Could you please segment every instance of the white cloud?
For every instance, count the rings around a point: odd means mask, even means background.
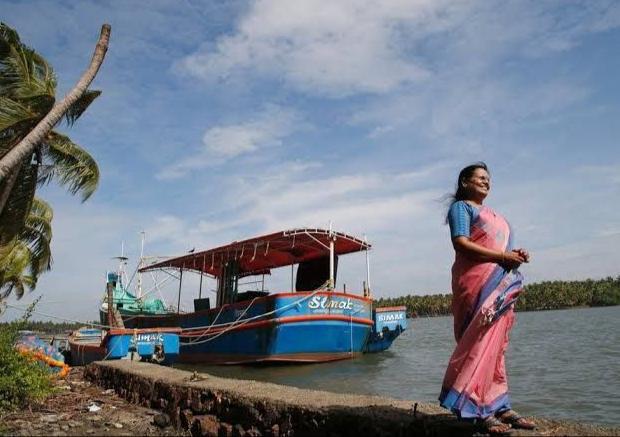
[[[219,38],[213,49],[208,46],[181,61],[179,67],[190,74],[207,80],[224,79],[235,74],[249,74],[255,71],[260,74],[282,76],[290,85],[312,93],[340,96],[358,93],[383,93],[394,89],[405,83],[425,78],[429,73],[414,61],[405,58],[399,48],[403,22],[422,19],[427,12],[435,8],[433,1],[399,1],[380,5],[373,2],[346,1],[342,2],[319,2],[308,0],[294,2],[266,0],[256,2],[239,24],[234,34]]]
[[[254,73],[283,79],[290,85],[306,93],[339,97],[362,93],[383,94],[397,90],[403,85],[417,82],[443,73],[447,70],[481,71],[496,61],[511,56],[541,56],[551,52],[565,51],[576,45],[584,34],[605,31],[620,25],[620,8],[617,3],[591,3],[586,7],[569,8],[561,16],[549,3],[528,3],[526,8],[521,1],[494,3],[485,1],[453,2],[430,0],[382,2],[361,1],[320,2],[309,0],[291,2],[283,0],[260,0],[255,2],[239,22],[234,32],[219,38],[178,63],[180,70],[208,81],[224,81],[235,75],[250,76]]]
[[[157,238],[160,246],[179,248],[179,252],[189,249],[189,245],[199,248],[211,247],[248,237],[295,227],[328,227],[330,220],[335,229],[359,236],[368,235],[372,244],[376,243],[377,251],[372,254],[378,293],[409,292],[404,285],[415,279],[420,287],[429,283],[430,278],[437,279],[431,267],[437,265],[436,257],[430,255],[438,239],[443,239],[445,231],[442,221],[443,208],[437,201],[442,192],[436,189],[422,188],[428,186],[428,176],[446,167],[440,163],[402,173],[374,172],[363,174],[331,175],[315,163],[284,162],[262,169],[265,176],[255,177],[239,173],[234,175],[235,184],[227,189],[224,198],[235,200],[210,219],[174,216],[157,219],[153,228],[146,229],[150,240]],[[342,281],[358,286],[365,275],[362,262],[349,261],[347,256],[339,274]],[[407,260],[409,267],[403,269],[401,263],[393,264],[396,258]],[[275,276],[276,288],[285,287],[289,279],[285,278],[279,283]],[[428,252],[420,262],[419,256],[426,248]],[[408,242],[414,242],[415,251],[410,251]],[[446,254],[438,253],[440,260]]]
[[[161,179],[172,179],[181,177],[192,171],[224,163],[229,159],[245,154],[249,154],[265,148],[278,146],[282,145],[284,139],[293,133],[306,127],[305,123],[296,111],[269,104],[263,111],[249,120],[244,122],[211,127],[203,135],[201,148],[190,152],[190,156],[182,159],[163,169],[157,176]]]

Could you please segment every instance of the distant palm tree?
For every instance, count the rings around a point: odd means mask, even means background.
[[[100,91],[83,90],[64,108],[55,107],[56,97],[56,77],[51,66],[44,58],[21,42],[17,32],[0,22],[0,161],[11,161],[2,168],[3,176],[0,180],[0,269],[0,290],[15,290],[18,295],[35,284],[38,274],[43,270],[39,264],[24,267],[24,263],[37,263],[41,261],[24,240],[24,231],[28,229],[28,221],[39,213],[41,205],[34,197],[37,186],[55,180],[73,194],[80,194],[84,201],[98,188],[99,170],[95,161],[89,153],[66,136],[52,129],[62,116],[70,127],[100,94]],[[50,120],[50,116],[55,110],[59,115],[50,127],[41,126],[41,121]],[[24,146],[24,139],[37,130],[40,136]],[[19,277],[18,273],[27,270],[32,274]],[[46,216],[51,222],[51,208],[45,204],[50,214]],[[51,232],[41,234],[51,237]],[[26,250],[24,243],[31,249]]]

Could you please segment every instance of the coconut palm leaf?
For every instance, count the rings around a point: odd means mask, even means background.
[[[31,208],[33,201],[37,183],[38,165],[27,163],[22,166],[17,177],[18,182],[13,186],[6,202],[5,206],[0,214],[0,247],[10,244],[19,234],[23,228],[27,216]],[[5,187],[0,186],[0,191]]]
[[[52,237],[52,230],[51,223],[53,216],[52,208],[43,200],[35,197],[29,214],[26,219],[25,227],[20,234],[19,240],[27,244],[31,254],[31,262],[30,268],[32,273],[32,277],[36,280],[41,272],[51,269],[52,259],[50,245]]]
[[[0,58],[6,55],[10,49],[11,46],[16,45],[22,45],[18,33],[13,29],[8,26],[4,23],[0,22]]]
[[[34,288],[41,273],[50,269],[52,263],[50,244],[52,236],[51,223],[53,212],[50,206],[43,200],[35,198],[32,203],[25,225],[19,235],[0,251],[0,299],[14,293],[19,299],[26,290]]]
[[[14,131],[25,122],[29,122],[38,121],[38,114],[32,111],[26,106],[16,101],[0,95],[0,133],[3,133],[9,129]]]
[[[22,297],[26,289],[33,289],[36,283],[36,279],[30,274],[31,256],[31,252],[25,243],[16,240],[12,245],[9,255],[0,261],[0,299],[6,298],[9,294],[13,293],[18,299]]]
[[[65,120],[71,127],[75,122],[86,110],[95,99],[100,95],[101,95],[101,91],[97,90],[87,90],[69,109],[65,114]]]
[[[0,27],[0,95],[17,100],[43,95],[55,97],[56,79],[53,70],[46,60],[33,50],[21,43],[18,35],[14,30],[2,23]]]
[[[74,143],[66,136],[53,131],[48,136],[44,149],[44,159],[51,161],[50,165],[40,181],[46,183],[54,179],[69,190],[73,194],[81,193],[83,202],[96,190],[99,180],[99,169],[93,157],[85,150],[78,145]]]
[[[56,79],[53,71],[47,62],[39,55],[33,51],[25,47],[11,46],[9,55],[0,59],[0,94],[17,99],[28,98],[45,94],[55,96]]]

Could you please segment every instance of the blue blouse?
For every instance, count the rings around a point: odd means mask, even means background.
[[[470,237],[470,229],[471,225],[478,217],[479,213],[479,209],[462,200],[453,203],[450,208],[448,214],[448,223],[450,228],[451,236],[453,239],[460,236]]]

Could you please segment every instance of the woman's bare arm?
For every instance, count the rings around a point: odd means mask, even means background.
[[[527,261],[523,255],[517,251],[511,251],[505,252],[489,249],[473,242],[467,237],[463,236],[459,236],[452,239],[453,246],[456,251],[465,255],[474,260],[482,262],[494,262],[500,264],[505,267],[511,269],[518,268],[520,264]]]

